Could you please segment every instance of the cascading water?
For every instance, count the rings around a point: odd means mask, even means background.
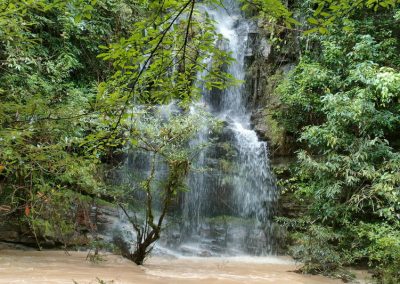
[[[186,254],[215,255],[259,254],[270,254],[274,252],[273,237],[273,228],[271,220],[277,193],[274,179],[269,167],[267,148],[266,143],[259,141],[255,132],[251,129],[250,114],[246,107],[247,99],[245,89],[241,86],[235,86],[227,89],[221,94],[217,94],[204,90],[202,103],[206,105],[213,115],[224,122],[222,134],[212,136],[204,130],[192,143],[197,144],[213,138],[215,145],[202,152],[195,163],[195,168],[200,169],[191,173],[188,181],[190,190],[183,196],[182,203],[183,222],[180,227],[180,233],[171,234],[176,238],[179,234],[179,242],[175,243],[175,248]],[[227,69],[236,79],[245,80],[245,56],[247,45],[247,38],[249,31],[249,23],[242,17],[236,1],[226,2],[223,8],[210,10],[205,7],[205,12],[215,20],[217,31],[224,36],[225,40],[219,44],[229,52],[235,60]]]
[[[188,178],[189,191],[180,196],[180,210],[174,210],[175,218],[169,217],[157,247],[165,253],[206,256],[262,255],[274,253],[274,238],[272,219],[277,192],[274,179],[270,170],[266,143],[258,140],[255,131],[251,130],[250,111],[246,109],[247,100],[246,89],[242,86],[234,86],[222,91],[208,91],[204,88],[201,104],[209,110],[212,115],[223,122],[222,132],[214,133],[205,126],[192,142],[192,147],[212,140],[212,145],[201,152],[193,163],[193,168]],[[217,44],[231,53],[234,61],[226,70],[239,80],[245,81],[245,60],[250,23],[243,18],[236,0],[226,1],[224,7],[212,9],[204,7],[204,12],[214,19],[217,30],[225,38]],[[147,176],[149,169],[149,157],[140,152],[128,155],[124,172],[118,174],[118,179],[126,179],[128,184],[135,180],[131,173],[135,172],[138,176]],[[135,238],[122,213],[115,227],[130,241]],[[168,118],[168,113],[176,111],[173,103],[159,108]],[[155,170],[161,177],[165,172],[160,163]]]

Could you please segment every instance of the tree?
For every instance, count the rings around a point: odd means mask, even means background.
[[[133,243],[135,248],[133,252],[130,251],[131,244],[122,239],[117,238],[116,242],[125,257],[139,265],[143,264],[144,260],[150,252],[154,244],[160,237],[164,221],[171,206],[181,192],[187,190],[186,183],[186,177],[190,169],[191,162],[206,145],[190,145],[189,143],[202,128],[213,129],[216,125],[204,111],[197,111],[193,113],[173,113],[166,119],[158,109],[153,107],[144,111],[136,116],[134,126],[137,136],[133,142],[132,149],[137,155],[139,151],[145,154],[149,163],[149,168],[143,173],[148,175],[146,179],[141,178],[133,184],[131,190],[127,190],[123,195],[124,202],[120,201],[119,205],[129,220],[136,235],[136,239]],[[132,212],[128,209],[135,203],[144,204],[139,212]]]

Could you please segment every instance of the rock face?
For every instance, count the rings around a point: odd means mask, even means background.
[[[60,247],[65,242],[69,245],[76,246],[88,245],[93,238],[96,238],[100,240],[109,239],[109,234],[113,228],[115,220],[119,218],[116,208],[108,206],[92,206],[85,214],[78,212],[76,215],[76,229],[75,233],[69,236],[64,236],[63,240],[50,236],[43,237],[38,234],[38,239],[37,240],[28,226],[20,223],[12,218],[6,221],[0,222],[0,242],[14,246],[17,245],[32,247],[37,248],[39,243],[42,248],[51,248]]]
[[[282,161],[281,157],[292,157],[297,146],[295,140],[280,126],[274,115],[277,110],[282,107],[281,103],[275,89],[280,81],[294,68],[298,55],[298,51],[296,35],[287,33],[280,35],[280,47],[270,42],[271,35],[260,29],[256,29],[250,36],[248,51],[246,54],[247,73],[246,80],[246,88],[248,96],[248,103],[247,107],[252,111],[252,119],[253,127],[261,139],[268,141],[272,163],[277,163],[273,160],[278,159],[280,164]]]
[[[280,195],[280,200],[278,208],[278,215],[281,216],[291,218],[295,218],[300,216],[298,215],[302,215],[305,211],[307,207],[307,203],[299,204],[299,203],[294,200],[296,200],[293,195],[293,193],[284,193]]]
[[[29,228],[25,226],[20,225],[16,222],[15,223],[11,220],[4,222],[0,223],[0,242],[3,242],[11,244],[22,244],[28,246],[36,246],[36,241],[34,237],[30,232]],[[49,246],[52,243],[48,243]]]

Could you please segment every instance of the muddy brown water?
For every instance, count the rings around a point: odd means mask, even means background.
[[[32,251],[0,250],[0,283],[33,283],[68,283],[91,284],[104,282],[102,283],[140,283],[144,284],[169,283],[173,284],[188,283],[266,283],[305,284],[344,283],[339,280],[335,280],[320,276],[312,276],[299,274],[294,272],[299,266],[287,258],[268,257],[256,258],[237,257],[233,258],[180,258],[152,257],[142,266],[138,266],[127,260],[115,255],[107,255],[104,262],[95,264],[86,260],[86,252],[72,252],[68,255],[62,251]]]

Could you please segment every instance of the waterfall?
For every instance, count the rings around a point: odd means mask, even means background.
[[[259,140],[255,132],[251,129],[250,112],[246,107],[247,99],[246,92],[243,86],[233,86],[222,92],[209,91],[203,90],[202,104],[206,105],[213,115],[224,122],[223,133],[213,137],[206,131],[202,131],[192,143],[197,144],[211,139],[215,141],[212,147],[202,152],[194,164],[195,170],[190,175],[188,181],[190,191],[184,194],[181,205],[183,217],[178,233],[176,227],[170,235],[166,243],[174,243],[173,248],[187,254],[214,255],[229,255],[248,254],[257,255],[270,254],[274,252],[273,226],[271,221],[277,194],[274,178],[270,171],[266,143]],[[220,43],[223,48],[230,52],[235,61],[227,69],[236,79],[245,80],[245,59],[250,23],[242,17],[236,1],[225,3],[224,8],[204,8],[204,12],[215,20],[217,31],[224,36],[224,42]]]
[[[277,193],[274,179],[269,166],[267,144],[259,140],[255,132],[251,128],[250,111],[246,107],[248,99],[245,88],[241,84],[227,88],[223,91],[203,89],[203,96],[199,104],[223,123],[222,132],[213,133],[206,125],[191,142],[193,147],[212,140],[211,146],[201,151],[192,165],[192,169],[187,180],[189,190],[179,197],[179,208],[175,208],[168,218],[155,252],[183,255],[212,256],[264,255],[274,254],[274,230],[272,220]],[[219,44],[236,60],[225,70],[241,81],[245,81],[245,59],[248,48],[248,36],[251,23],[241,16],[241,12],[236,1],[225,1],[224,7],[203,7],[203,12],[214,19],[217,31],[225,37]],[[117,175],[117,179],[128,184],[134,184],[136,180],[141,181],[135,175],[140,177],[147,176],[149,171],[149,157],[142,153],[132,153],[128,155],[124,170]],[[122,213],[114,227],[128,240],[136,239]],[[173,103],[167,106],[161,106],[159,110],[163,117],[177,111]],[[166,170],[159,162],[156,170],[158,176],[162,177]],[[210,59],[206,64],[213,64]],[[193,106],[192,111],[199,109]]]

